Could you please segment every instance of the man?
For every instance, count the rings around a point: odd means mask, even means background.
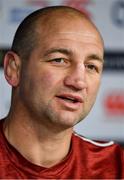
[[[103,58],[104,50],[102,37],[93,23],[82,13],[75,9],[69,7],[60,6],[56,7],[48,7],[37,11],[28,16],[20,25],[15,35],[11,50],[5,55],[4,64],[5,76],[8,82],[12,87],[12,101],[10,110],[8,116],[0,122],[1,129],[0,134],[0,178],[43,179],[67,179],[104,178],[124,178],[123,158],[124,154],[121,148],[112,142],[108,143],[98,143],[79,136],[73,132],[73,126],[86,117],[94,104],[99,87],[103,65]]]

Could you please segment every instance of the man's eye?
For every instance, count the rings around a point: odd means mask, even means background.
[[[55,59],[51,59],[47,62],[49,62],[56,65],[63,65],[68,64],[66,59],[62,58],[53,58]]]
[[[64,58],[57,58],[50,60],[53,62],[60,63],[64,63],[65,62]]]
[[[98,70],[97,66],[96,66],[92,64],[88,64],[85,66],[87,70],[88,69],[89,71],[93,71],[98,72]]]

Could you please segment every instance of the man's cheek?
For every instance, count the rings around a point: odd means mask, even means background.
[[[49,73],[45,73],[42,75],[40,80],[41,84],[42,87],[45,88],[49,89],[50,88],[53,86],[54,86],[54,84],[56,81],[57,77],[54,75],[48,72]],[[44,88],[44,90],[45,90],[45,89]]]

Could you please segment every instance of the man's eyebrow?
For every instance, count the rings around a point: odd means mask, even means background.
[[[60,48],[52,48],[48,50],[47,50],[44,55],[46,56],[53,53],[61,53],[67,55],[72,55],[73,54],[71,50],[70,49]],[[98,55],[96,54],[92,54],[88,56],[89,61],[91,59],[92,59],[100,61],[102,63],[104,63],[104,59]]]
[[[104,63],[104,58],[103,58],[96,54],[93,54],[89,56],[88,57],[89,60],[92,59],[100,61],[102,63]]]
[[[47,50],[44,55],[46,56],[52,53],[57,53],[57,52],[67,55],[71,55],[72,53],[72,51],[68,49],[62,48],[52,48],[48,50]]]

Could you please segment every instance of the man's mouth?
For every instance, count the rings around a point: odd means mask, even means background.
[[[83,104],[83,100],[80,96],[72,94],[61,94],[57,96],[56,96],[60,101],[59,102],[63,104],[65,106],[72,109],[76,109],[80,107],[79,106],[82,102]]]
[[[57,97],[71,103],[75,103],[79,102],[78,99],[70,97],[58,96]]]

